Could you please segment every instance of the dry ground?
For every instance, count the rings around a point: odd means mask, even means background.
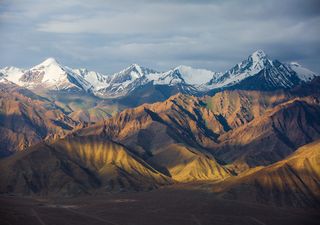
[[[320,212],[315,210],[305,209],[279,208],[256,204],[221,199],[205,190],[188,185],[175,185],[148,192],[130,193],[115,193],[102,196],[90,196],[74,198],[51,198],[49,199],[13,196],[0,196],[0,225],[59,225],[98,225],[102,224],[111,225],[190,225],[212,225],[216,224],[227,225],[283,225],[288,224],[292,225],[319,224],[320,218]]]

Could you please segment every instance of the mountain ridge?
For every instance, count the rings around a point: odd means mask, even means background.
[[[310,81],[319,75],[303,67],[297,63],[284,64],[276,60],[271,60],[263,50],[258,50],[253,53],[245,60],[225,72],[215,72],[203,69],[195,69],[191,67],[180,65],[166,72],[160,72],[147,68],[141,66],[137,64],[133,64],[119,72],[115,73],[111,75],[107,75],[84,69],[72,69],[68,67],[62,66],[53,58],[49,58],[40,64],[28,70],[24,70],[17,68],[9,67],[1,69],[0,71],[6,79],[23,86],[32,88],[38,84],[45,83],[53,83],[47,88],[56,89],[64,89],[75,88],[105,98],[119,98],[129,96],[133,91],[150,83],[156,86],[167,86],[169,87],[180,86],[179,92],[190,94],[203,94],[217,91],[217,90],[233,88],[242,89],[252,89],[265,90],[284,89],[291,88],[301,83]],[[262,85],[256,86],[257,80]],[[56,76],[60,74],[64,75],[61,78]]]

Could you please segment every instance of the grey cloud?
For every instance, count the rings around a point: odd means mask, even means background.
[[[39,62],[49,56],[56,57],[65,64],[73,67],[84,66],[103,72],[110,73],[121,69],[131,63],[139,63],[160,70],[165,70],[174,66],[181,64],[221,71],[229,68],[252,52],[257,49],[263,49],[273,58],[285,61],[298,61],[316,71],[320,73],[319,38],[320,16],[319,1],[311,0],[258,1],[248,0],[212,1],[180,0],[166,1],[144,0],[132,1],[74,0],[63,1],[13,0],[0,3],[0,31],[2,35],[2,40],[0,44],[0,66],[13,65],[28,67]]]

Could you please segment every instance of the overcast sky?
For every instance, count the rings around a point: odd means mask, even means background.
[[[108,74],[122,69],[130,64],[135,63],[158,70],[163,71],[181,64],[218,71],[224,71],[244,59],[255,50],[262,49],[272,58],[285,62],[295,61],[319,73],[320,69],[320,1],[314,0],[270,0],[266,1],[248,0],[211,1],[205,0],[98,0],[0,0],[0,68],[9,65],[27,68],[39,63],[48,57],[53,57],[63,64],[72,67],[84,67]]]

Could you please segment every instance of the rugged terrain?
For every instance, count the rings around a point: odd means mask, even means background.
[[[320,206],[319,182],[320,98],[320,80],[316,74],[296,64],[287,64],[271,59],[261,51],[257,51],[225,73],[220,73],[183,66],[179,66],[166,72],[158,72],[134,64],[118,73],[109,76],[83,69],[72,69],[50,59],[28,70],[7,67],[0,71],[0,170],[0,193],[6,196],[13,195],[12,202],[0,208],[2,214],[15,207],[19,208],[15,212],[31,223],[49,224],[58,222],[54,215],[59,211],[73,218],[80,214],[87,223],[90,218],[97,223],[125,224],[130,222],[128,218],[113,217],[115,212],[110,213],[115,222],[108,222],[104,214],[107,209],[120,207],[132,216],[132,224],[140,224],[157,219],[156,211],[165,216],[171,211],[173,217],[163,216],[158,223],[179,224],[183,223],[210,224],[216,219],[218,224],[233,224],[240,219],[242,224],[260,224],[307,223],[314,224],[317,210]],[[145,204],[152,205],[142,223],[134,214],[134,207],[145,208]],[[264,216],[265,211],[271,214],[278,213],[277,219]],[[218,209],[219,203],[230,211],[225,213]],[[238,211],[242,206],[246,217],[241,217]],[[292,212],[300,214],[295,217],[284,218]],[[26,216],[29,205],[33,216]],[[310,213],[303,212],[300,208],[309,208]],[[9,224],[15,223],[10,217],[6,217]],[[9,197],[3,197],[1,201],[10,202]],[[91,198],[92,204],[82,201]],[[27,204],[25,196],[33,200]],[[116,201],[109,204],[109,198]],[[195,75],[199,76],[200,80],[194,79]],[[270,211],[266,211],[267,204]]]
[[[320,185],[319,181],[320,175],[320,140],[308,144],[301,147],[285,159],[268,166],[254,168],[239,176],[225,180],[214,186],[213,190],[216,192],[222,192],[223,197],[229,199],[240,199],[244,201],[258,202],[271,205],[284,206],[311,207],[320,207]]]
[[[62,109],[52,102],[45,98],[35,94],[27,89],[18,86],[10,82],[2,82],[0,85],[0,148],[0,156],[12,154],[14,152],[23,150],[44,140],[53,140],[64,137],[67,134],[78,127],[82,126],[78,121],[74,120],[64,113]]]
[[[58,141],[51,145],[43,143],[37,144],[21,154],[17,154],[7,159],[2,161],[0,167],[3,172],[0,177],[0,189],[2,193],[9,193],[14,192],[29,195],[54,195],[73,196],[85,194],[103,193],[111,191],[132,190],[149,190],[158,186],[172,183],[171,179],[161,174],[151,167],[145,162],[132,154],[124,147],[111,141],[106,140],[98,137],[83,137],[79,138],[65,139]]]

